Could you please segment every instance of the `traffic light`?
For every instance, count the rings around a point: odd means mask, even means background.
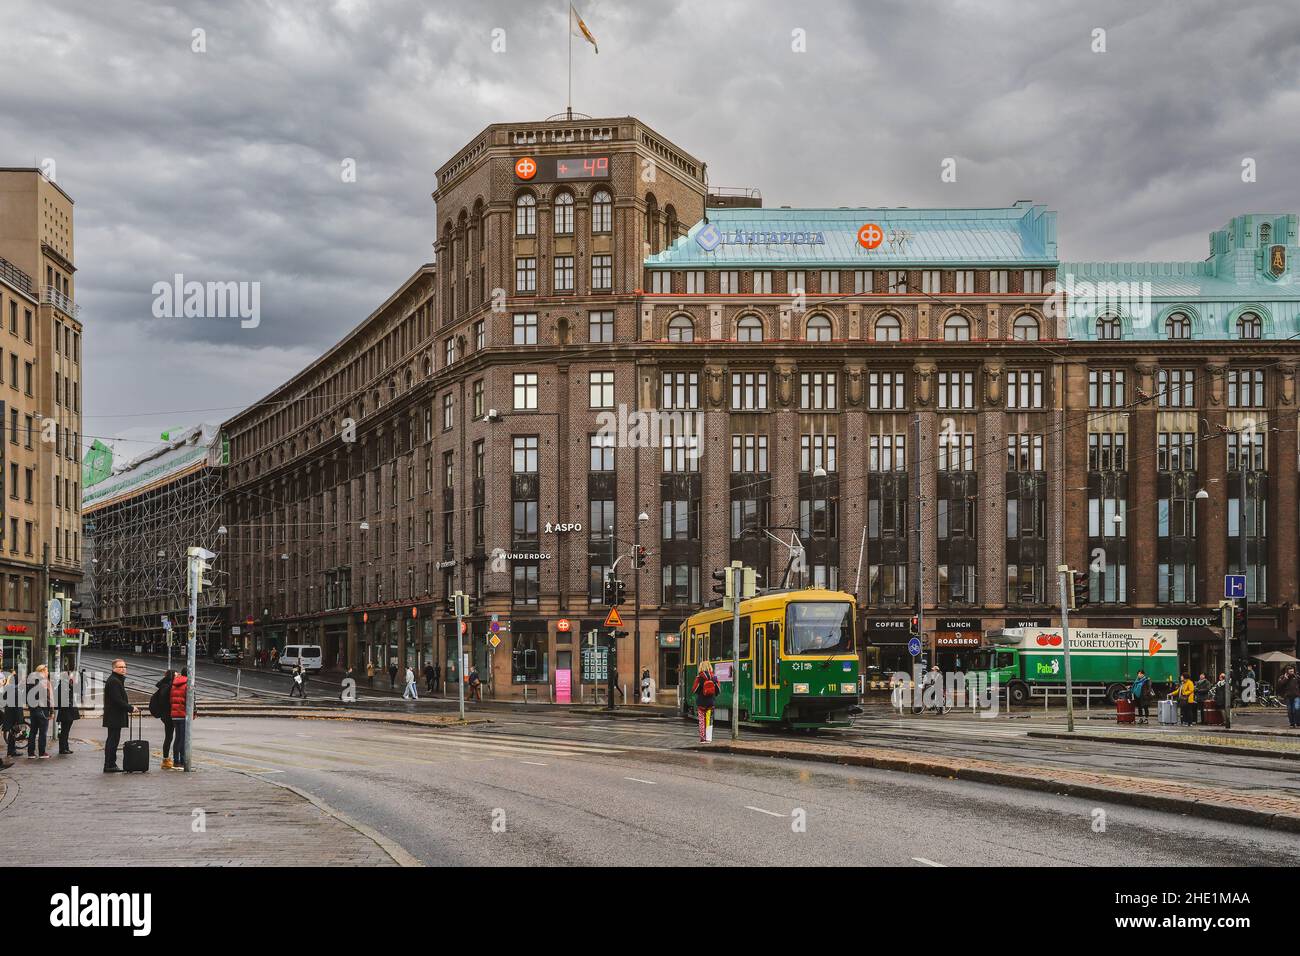
[[[617,630],[613,632],[615,638],[623,638],[628,637],[630,632],[622,630]]]
[[[625,583],[621,580],[615,580],[616,598],[616,604],[620,605],[625,603],[626,595],[626,588]]]
[[[1248,612],[1244,601],[1236,604],[1233,610],[1233,625],[1235,638],[1240,642],[1244,642],[1248,623]]]
[[[1089,603],[1089,574],[1087,570],[1071,572],[1072,581],[1071,608],[1078,608]]]
[[[444,601],[444,613],[449,616],[455,616],[456,612],[456,600],[454,595],[448,595]]]
[[[711,572],[711,578],[716,582],[712,587],[712,591],[716,594],[725,598],[729,596],[730,584],[730,576],[729,569],[722,569]]]
[[[611,607],[625,603],[626,587],[624,582],[614,577],[612,572],[605,578],[603,589],[604,604]]]
[[[909,627],[909,639],[914,638],[920,639],[921,635],[920,626],[920,621],[919,617],[915,615],[911,617]]]
[[[646,566],[647,552],[646,546],[636,545],[633,551],[633,565],[634,569],[641,569]]]

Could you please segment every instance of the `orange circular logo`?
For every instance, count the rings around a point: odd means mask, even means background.
[[[531,157],[522,157],[515,162],[515,173],[517,177],[523,180],[531,180],[536,174],[538,170],[538,166],[536,160]]]
[[[859,228],[857,235],[857,239],[860,245],[867,249],[873,249],[879,246],[882,242],[884,238],[883,232],[877,224],[873,223],[868,223]]]

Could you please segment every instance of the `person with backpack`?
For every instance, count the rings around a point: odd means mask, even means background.
[[[714,704],[720,688],[716,673],[711,662],[705,660],[700,663],[692,688],[696,705],[699,730],[699,738],[701,742],[711,742]]]
[[[189,691],[188,680],[188,668],[182,668],[181,672],[175,676],[170,691],[170,714],[175,730],[173,757],[173,763],[171,769],[182,770],[186,769],[185,754],[189,725],[186,712],[186,699]]]
[[[1155,696],[1151,683],[1144,670],[1139,670],[1131,689],[1135,710],[1135,721],[1144,724],[1149,723],[1149,702]]]
[[[162,758],[161,769],[172,769],[173,765],[171,750],[174,737],[174,725],[171,715],[171,689],[176,675],[174,670],[167,670],[163,676],[156,684],[148,705],[149,714],[158,720],[164,725],[164,739],[161,752]]]
[[[66,670],[60,678],[57,691],[55,716],[58,729],[58,755],[67,755],[73,753],[69,743],[70,732],[73,724],[81,716],[76,701],[76,685],[70,670]]]

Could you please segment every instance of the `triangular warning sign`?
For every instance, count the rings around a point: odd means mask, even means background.
[[[604,622],[604,626],[613,628],[623,626],[623,621],[618,612],[617,607],[611,607]]]

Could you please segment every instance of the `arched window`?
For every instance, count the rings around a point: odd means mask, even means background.
[[[1038,341],[1040,337],[1040,329],[1038,321],[1034,316],[1027,314],[1020,314],[1014,321],[1012,332],[1014,341]]]
[[[672,245],[677,240],[678,223],[677,214],[674,206],[670,204],[665,207],[665,248]]]
[[[805,339],[811,342],[830,342],[832,337],[832,325],[830,319],[824,315],[817,314],[811,317],[807,323]]]
[[[554,235],[572,235],[574,230],[574,197],[569,192],[561,192],[556,197],[554,207]]]
[[[516,201],[516,236],[536,236],[536,199],[532,194],[524,193],[519,196]]]
[[[592,233],[608,233],[612,231],[612,200],[611,195],[607,190],[601,189],[595,192],[592,201]]]
[[[677,315],[670,320],[668,327],[668,341],[673,342],[680,342],[689,343],[694,341],[694,322],[686,315]]]
[[[1098,340],[1119,340],[1121,336],[1121,323],[1119,317],[1113,314],[1107,314],[1099,317],[1096,323],[1096,335]]]
[[[971,337],[970,322],[964,315],[957,314],[949,317],[945,322],[944,331],[944,340],[951,342],[969,341]]]
[[[1269,223],[1265,223],[1260,226],[1259,230],[1260,242],[1261,246],[1265,246],[1271,241],[1271,227]]]
[[[896,342],[901,340],[901,323],[895,315],[883,315],[876,321],[874,329],[874,340],[879,341],[885,341]]]
[[[658,251],[658,212],[657,201],[653,194],[648,194],[646,198],[645,225],[645,240],[652,255]]]
[[[1187,314],[1180,312],[1173,312],[1167,318],[1165,324],[1165,330],[1168,339],[1173,340],[1189,339],[1191,335],[1191,324]]]
[[[763,323],[757,316],[749,315],[740,319],[737,329],[737,341],[744,342],[763,342]]]
[[[1237,320],[1237,331],[1240,339],[1260,339],[1262,335],[1262,323],[1260,318],[1255,312],[1243,312]]]

